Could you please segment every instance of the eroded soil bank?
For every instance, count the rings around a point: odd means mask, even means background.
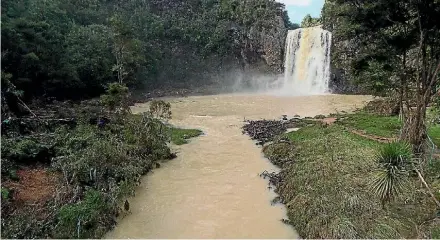
[[[258,95],[216,95],[169,99],[172,105],[173,118],[172,123],[178,126],[201,129],[206,134],[178,148],[178,157],[167,163],[144,178],[135,198],[130,200],[132,213],[123,219],[114,230],[107,235],[108,238],[297,238],[297,232],[290,226],[279,221],[287,216],[283,205],[270,206],[271,201],[276,195],[267,188],[267,181],[258,176],[265,170],[272,171],[277,169],[269,161],[262,157],[261,149],[247,136],[242,134],[243,119],[277,119],[284,115],[291,117],[295,115],[312,116],[339,111],[348,111],[362,106],[370,97],[358,96],[336,95],[296,97],[281,97]],[[133,108],[133,112],[145,110],[146,105],[138,105]]]

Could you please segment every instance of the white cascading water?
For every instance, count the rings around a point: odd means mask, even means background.
[[[285,70],[281,93],[292,95],[299,95],[322,94],[329,92],[330,66],[331,33],[318,26],[317,27],[303,28],[289,31],[287,36],[286,43],[285,61],[284,66]]]

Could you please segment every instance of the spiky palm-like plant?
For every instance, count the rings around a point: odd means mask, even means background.
[[[408,171],[411,167],[412,153],[410,145],[404,142],[393,142],[382,147],[377,155],[377,158],[380,168],[374,177],[371,183],[371,187],[374,194],[380,198],[383,206],[387,202],[393,200],[396,196],[400,194],[405,186],[406,180],[407,182]]]

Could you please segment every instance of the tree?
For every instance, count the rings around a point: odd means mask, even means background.
[[[333,31],[333,62],[342,67],[349,77],[363,85],[376,87],[380,86],[381,91],[391,91],[397,94],[404,123],[401,139],[409,142],[414,146],[414,150],[419,151],[426,137],[426,127],[424,122],[427,105],[438,80],[440,57],[439,47],[440,41],[439,21],[437,17],[440,12],[440,5],[438,1],[426,0],[417,0],[407,1],[389,0],[355,2],[346,0],[330,0],[326,2],[323,12],[324,27]],[[415,101],[415,107],[410,103]]]
[[[130,95],[129,89],[124,85],[119,83],[110,83],[107,88],[106,93],[106,94],[101,95],[101,102],[107,107],[109,112],[113,112],[120,113],[124,115],[131,112],[128,100]]]
[[[309,14],[307,14],[303,19],[301,23],[301,27],[303,28],[312,27],[316,26],[321,25],[321,19],[319,18],[314,18]]]
[[[116,63],[111,70],[116,71],[118,81],[121,85],[128,78],[132,77],[136,70],[141,65],[144,60],[142,54],[142,50],[141,41],[137,39],[133,38],[133,35],[131,26],[125,22],[123,18],[118,14],[116,14],[110,18],[110,26],[112,27],[113,39],[113,53],[116,60]]]
[[[103,25],[90,25],[86,26],[76,26],[67,34],[66,43],[66,55],[65,57],[74,70],[83,90],[87,95],[92,96],[106,85],[115,80],[114,76],[111,70],[115,62],[112,52],[111,29]]]
[[[440,2],[436,1],[421,0],[413,1],[411,5],[415,12],[416,18],[415,24],[417,24],[418,34],[417,55],[415,59],[415,80],[416,104],[415,109],[410,108],[409,104],[407,104],[408,111],[407,112],[401,138],[408,141],[414,145],[419,152],[420,148],[427,136],[425,120],[426,116],[426,110],[432,95],[435,93],[435,87],[439,81],[440,65],[440,21],[438,17],[440,13]]]
[[[160,100],[154,100],[150,103],[149,112],[153,117],[164,121],[169,121],[167,120],[171,119],[171,104],[167,102]]]

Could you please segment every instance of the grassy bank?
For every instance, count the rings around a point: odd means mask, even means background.
[[[374,135],[380,137],[391,138],[395,138],[399,135],[402,124],[398,117],[399,116],[385,116],[367,112],[363,111],[359,111],[352,114],[341,115],[337,115],[339,118],[338,124],[339,124],[353,130],[359,130],[366,134],[370,135]],[[438,120],[434,119],[440,114],[436,111],[432,110],[428,112],[427,121],[428,135],[436,145],[436,146],[440,146],[440,124],[438,124]]]
[[[435,204],[421,185],[415,174],[411,174],[402,194],[394,201],[383,206],[378,198],[373,194],[370,184],[379,167],[376,156],[380,148],[385,144],[354,133],[353,129],[368,135],[376,135],[389,138],[397,136],[400,126],[397,117],[387,117],[360,112],[354,114],[338,116],[341,120],[332,125],[328,126],[318,123],[302,128],[296,132],[283,134],[283,141],[275,142],[264,149],[265,155],[273,162],[282,168],[280,175],[281,179],[277,185],[277,190],[283,202],[287,206],[289,219],[302,238],[438,238],[440,231],[440,222],[436,217],[437,212]],[[439,179],[440,169],[439,158],[428,162],[424,170],[425,178],[437,194],[440,189]],[[435,134],[439,126],[433,124],[430,128],[430,134],[433,139],[439,135]]]
[[[2,124],[1,166],[2,176],[2,229],[1,234],[2,238],[100,238],[113,227],[117,216],[129,210],[129,203],[125,200],[134,194],[134,189],[144,174],[158,166],[159,161],[172,159],[174,155],[166,143],[184,144],[192,137],[200,135],[202,131],[191,129],[181,129],[166,125],[150,114],[135,115],[128,113],[108,113],[104,121],[99,124],[93,114],[104,112],[98,105],[96,110],[91,111],[83,106],[70,125],[62,124],[58,121],[47,124],[47,119],[30,119],[31,123],[13,119]]]
[[[171,139],[171,142],[176,145],[180,145],[188,143],[188,139],[199,136],[204,133],[200,130],[196,129],[184,129],[171,127],[169,130]]]

